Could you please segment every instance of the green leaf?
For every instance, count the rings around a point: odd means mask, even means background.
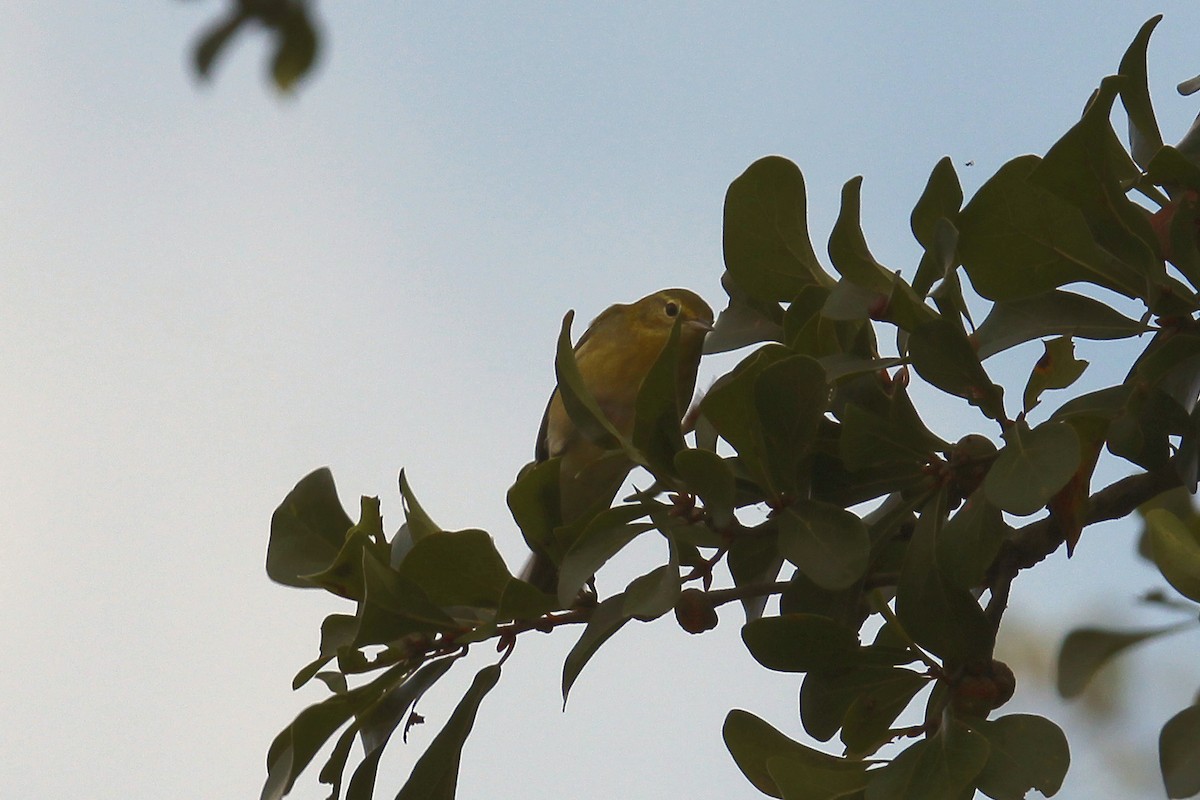
[[[272,580],[285,585],[301,588],[315,588],[311,582],[302,577],[320,572],[333,562],[344,544],[347,532],[354,525],[342,508],[331,473],[328,468],[321,468],[311,473],[296,484],[273,514],[266,563],[267,574]]]
[[[670,562],[653,570],[631,582],[624,593],[624,601],[623,614],[642,621],[651,621],[673,610],[680,594],[681,586],[679,571],[679,563],[676,549],[672,546]]]
[[[856,286],[886,295],[891,291],[892,273],[877,261],[871,253],[861,230],[861,192],[862,176],[856,176],[845,183],[842,190],[840,212],[830,235],[829,254],[835,268],[842,277]]]
[[[491,665],[480,671],[446,723],[414,766],[407,781],[398,794],[395,800],[453,800],[455,793],[462,749],[466,739],[473,727],[480,704],[489,691],[496,685],[501,673],[500,665]]]
[[[945,318],[923,324],[910,334],[908,344],[913,366],[923,379],[939,389],[967,400],[993,419],[1004,419],[1002,389],[991,381],[983,367],[978,356],[960,327]]]
[[[987,739],[990,749],[988,760],[977,781],[978,789],[994,800],[1024,800],[1029,790],[1035,789],[1046,797],[1054,796],[1061,787],[1070,763],[1070,754],[1067,740],[1060,727],[1044,717],[1026,714],[1013,714],[989,721],[972,722],[975,730]]]
[[[1062,389],[1068,387],[1081,376],[1089,362],[1077,359],[1074,355],[1074,344],[1068,335],[1045,342],[1043,354],[1034,367],[1027,382],[1023,396],[1023,407],[1026,413],[1039,404],[1041,393],[1048,389]]]
[[[320,651],[318,658],[301,669],[293,679],[292,688],[295,690],[306,684],[320,669],[337,655],[339,649],[349,646],[353,641],[357,632],[357,618],[351,615],[331,614],[322,621]]]
[[[1176,714],[1164,726],[1159,737],[1159,761],[1168,798],[1187,798],[1200,793],[1200,717],[1200,706],[1193,705]]]
[[[754,382],[754,405],[762,432],[765,458],[774,486],[785,493],[796,489],[799,463],[812,444],[828,404],[829,392],[821,366],[809,356],[798,355],[782,359],[763,367]]]
[[[398,727],[406,723],[409,711],[421,696],[458,661],[454,658],[443,658],[426,664],[402,683],[386,693],[373,705],[358,717],[360,732],[363,744],[364,756],[352,776],[347,788],[345,800],[372,800],[379,761],[392,735]]]
[[[968,729],[960,721],[952,720],[939,730],[935,736],[917,742],[895,757],[891,763],[871,773],[871,780],[866,792],[866,800],[910,800],[915,797],[924,800],[960,800],[975,785],[975,781],[988,760],[989,745],[984,737]]]
[[[513,486],[507,491],[507,501],[510,511],[530,549],[546,555],[552,546],[554,529],[562,523],[560,504],[561,499],[560,480],[560,458],[553,458],[543,462],[531,464],[522,470]]]
[[[686,489],[699,497],[714,526],[718,529],[726,528],[734,519],[735,491],[735,477],[724,459],[713,451],[698,449],[684,449],[675,455],[675,468]]]
[[[1112,128],[1110,117],[1122,78],[1110,76],[1103,80],[1078,123],[1056,142],[1030,176],[1030,182],[1046,188],[1079,209],[1088,223],[1096,242],[1103,251],[1114,254],[1113,268],[1120,266],[1127,274],[1124,285],[1135,289],[1138,296],[1146,295],[1146,281],[1152,278],[1165,277],[1165,271],[1151,248],[1155,235],[1143,208],[1132,202],[1126,195],[1127,188],[1140,177],[1140,171],[1123,148]]]
[[[930,680],[911,670],[891,666],[861,665],[849,670],[830,672],[811,672],[805,676],[800,693],[800,716],[806,731],[820,741],[827,741],[838,731],[852,705],[861,699],[869,707],[876,697],[897,697],[908,692],[910,699]]]
[[[310,583],[347,599],[360,600],[363,595],[363,580],[361,571],[363,552],[368,551],[381,560],[389,560],[389,547],[384,538],[379,498],[363,496],[360,501],[360,520],[346,533],[343,545],[335,559],[322,571],[305,577]]]
[[[1000,509],[988,501],[986,493],[978,488],[946,523],[938,540],[938,556],[945,578],[954,585],[968,589],[983,585],[987,572],[1012,528],[1004,522]]]
[[[639,505],[620,505],[603,512],[592,520],[567,552],[560,566],[558,592],[559,600],[564,606],[569,605],[581,589],[605,563],[640,534],[655,527],[650,523],[631,523],[646,514],[645,509]]]
[[[587,439],[604,449],[618,449],[624,446],[622,437],[602,410],[584,382],[576,362],[570,334],[574,313],[573,309],[564,316],[557,345],[555,367],[558,385],[557,390],[570,419]]]
[[[786,756],[774,756],[766,760],[767,771],[781,793],[783,800],[835,800],[860,796],[868,781],[866,770],[867,764],[862,762],[849,762],[832,765],[820,765],[813,763],[813,759],[805,757],[799,759]]]
[[[860,651],[857,632],[828,618],[810,614],[791,614],[757,619],[742,627],[742,638],[752,656],[767,669],[786,672],[805,672],[841,669],[853,665]]]
[[[385,644],[412,633],[432,633],[456,629],[456,623],[442,608],[431,602],[420,587],[397,573],[365,551],[363,557],[363,571],[365,586],[364,598],[358,609],[358,632],[353,645],[357,647],[370,644]]]
[[[1163,15],[1159,14],[1145,22],[1122,58],[1118,73],[1125,78],[1120,87],[1120,96],[1129,120],[1129,137],[1133,158],[1143,169],[1147,168],[1153,157],[1162,146],[1163,142],[1153,109],[1148,86],[1147,57],[1147,48],[1150,36]]]
[[[682,319],[677,317],[665,345],[643,380],[635,402],[635,418],[631,444],[645,457],[646,464],[656,476],[673,474],[674,455],[685,448],[680,420],[686,410],[680,406],[692,398],[679,398],[679,341]]]
[[[785,508],[776,516],[779,526],[779,551],[821,588],[833,591],[847,588],[860,579],[866,570],[871,549],[866,527],[858,516],[837,506],[810,500],[797,502]]]
[[[1062,697],[1070,699],[1081,694],[1096,673],[1111,659],[1128,648],[1153,638],[1178,631],[1193,624],[1189,622],[1185,625],[1175,625],[1159,628],[1122,632],[1090,628],[1074,630],[1065,638],[1059,653],[1057,665],[1057,690]]]
[[[962,188],[950,157],[946,156],[939,160],[933,169],[925,187],[912,212],[910,219],[911,230],[919,243],[928,250],[935,244],[938,220],[944,218],[952,222],[957,218],[963,199]],[[929,285],[918,287],[914,280],[914,288],[923,293],[928,290]]]
[[[898,462],[926,464],[935,452],[947,450],[948,445],[926,429],[908,401],[907,392],[897,391],[900,402],[889,403],[887,417],[869,411],[854,403],[849,403],[838,413],[843,426],[838,442],[839,455],[849,469],[857,470],[881,464]]]
[[[606,641],[631,619],[625,612],[625,594],[618,594],[607,599],[595,607],[583,633],[566,657],[564,665],[562,681],[562,692],[564,707],[570,690],[583,668],[599,648]]]
[[[442,531],[441,527],[434,522],[418,502],[405,476],[405,471],[401,470],[399,476],[399,484],[406,521],[414,543],[418,542],[428,536]]]
[[[744,710],[732,709],[726,717],[722,732],[727,748],[744,775],[761,792],[775,798],[783,796],[768,766],[773,759],[785,759],[794,766],[806,764],[820,771],[843,769],[853,773],[863,769],[863,762],[852,763],[805,746],[791,739],[763,720]]]
[[[731,289],[728,306],[718,315],[713,328],[705,338],[703,349],[705,356],[736,350],[751,344],[773,341],[783,341],[784,330],[776,317],[783,318],[778,304],[751,300],[735,286],[730,288],[724,278],[722,284]]]
[[[911,670],[889,668],[892,673],[887,680],[879,680],[866,687],[852,699],[843,717],[841,739],[849,753],[860,755],[872,754],[892,738],[891,726],[913,699],[917,693],[929,685],[929,679]]]
[[[1162,575],[1175,589],[1191,600],[1200,601],[1200,540],[1195,531],[1169,511],[1160,508],[1148,511],[1145,516],[1145,522],[1149,532],[1149,540],[1152,556]]]
[[[1079,438],[1073,427],[1064,422],[1049,421],[1031,430],[1022,422],[1011,424],[1003,435],[1007,443],[997,456],[983,484],[988,500],[1005,511],[1019,515],[1030,515],[1043,508],[1058,491],[1062,489],[1078,469],[1081,459]]]
[[[1097,245],[1080,210],[1029,180],[1041,159],[1028,155],[1011,160],[981,187],[959,216],[959,255],[976,291],[988,299],[1004,302],[1027,297],[1077,281],[1091,282],[1134,298],[1144,292],[1144,280]]]
[[[796,165],[784,158],[769,156],[755,162],[731,184],[725,197],[723,245],[725,263],[732,280],[752,298],[772,302],[788,302],[807,285],[828,285],[832,281],[821,267],[812,248],[807,229],[805,188],[802,174]]]
[[[1150,330],[1145,324],[1124,316],[1108,305],[1088,297],[1060,290],[1053,290],[1020,299],[994,304],[990,313],[971,336],[980,359],[985,359],[997,353],[1027,341],[1052,335],[1067,335],[1085,339],[1106,340],[1135,336]]]
[[[739,587],[772,582],[777,578],[784,562],[778,546],[778,536],[773,532],[774,522],[768,521],[755,528],[755,535],[735,537],[729,547],[727,561],[735,586]],[[759,618],[766,606],[766,595],[749,595],[741,600],[748,621]]]
[[[993,640],[993,631],[974,596],[966,589],[954,583],[949,569],[942,562],[940,542],[944,535],[945,515],[945,491],[924,507],[916,525],[902,565],[897,588],[896,614],[903,626],[918,644],[952,664],[964,664],[988,656]]]
[[[461,606],[495,609],[507,585],[512,578],[490,535],[481,530],[464,530],[456,532],[445,532],[419,540],[397,570],[399,575],[421,588],[430,601],[442,607]]]

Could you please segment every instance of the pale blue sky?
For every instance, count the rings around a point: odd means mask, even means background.
[[[552,379],[553,341],[566,308],[585,321],[603,308],[665,286],[688,285],[720,306],[721,206],[726,185],[757,157],[774,152],[795,160],[807,176],[813,241],[822,255],[843,181],[864,174],[864,228],[879,260],[910,275],[917,257],[907,217],[935,161],[950,154],[969,193],[1011,156],[1044,150],[1067,128],[1146,18],[1167,12],[1151,44],[1151,85],[1167,140],[1181,137],[1198,109],[1172,87],[1200,70],[1195,44],[1200,15],[1190,3],[829,4],[827,11],[793,4],[322,4],[327,50],[314,79],[293,98],[276,98],[263,81],[264,42],[248,35],[218,64],[215,83],[198,87],[185,64],[191,41],[224,3],[153,0],[132,5],[56,2],[0,6],[0,405],[7,431],[0,451],[1,637],[8,649],[0,685],[0,797],[255,797],[271,737],[321,691],[290,692],[292,674],[316,653],[319,620],[348,606],[327,595],[273,586],[262,570],[271,510],[310,469],[330,464],[350,510],[360,494],[380,494],[390,528],[400,523],[395,474],[402,465],[428,511],[446,527],[486,527],[514,565],[524,550],[504,505],[504,489],[527,458]],[[559,669],[575,631],[523,641],[483,709],[463,761],[460,797],[755,797],[720,743],[720,724],[729,707],[746,707],[797,737],[796,678],[758,669],[738,642],[739,612],[729,607],[714,633],[689,638],[669,621],[629,627],[600,652],[576,685],[566,714],[559,713]],[[1059,554],[1015,584],[1011,621],[1051,644],[1076,623],[1156,621],[1130,602],[1156,575],[1130,557],[1133,524],[1090,531],[1070,564]],[[1062,798],[1127,797],[1149,789],[1117,783],[1103,768],[1118,762],[1154,782],[1156,729],[1195,692],[1194,635],[1130,662],[1132,678],[1154,677],[1159,695],[1098,744],[1081,738]],[[471,673],[423,700],[428,725],[384,759],[380,795],[389,797]],[[1014,709],[1040,709],[1073,732],[1097,724],[1080,709],[1049,700],[1021,670],[1049,670],[1015,638],[1009,648],[1023,682]],[[954,437],[980,424],[967,406],[921,395],[940,434]],[[293,796],[323,798],[313,770]],[[1037,353],[1025,349],[1005,363],[1026,371]],[[731,363],[717,359],[703,366],[701,384]],[[1088,379],[1119,381],[1096,363]],[[636,553],[617,567],[635,575]]]

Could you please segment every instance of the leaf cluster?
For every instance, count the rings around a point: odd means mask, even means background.
[[[510,574],[485,531],[443,531],[426,515],[401,472],[406,523],[389,540],[375,498],[364,498],[357,523],[342,511],[328,470],[305,477],[281,504],[272,521],[267,573],[286,585],[321,588],[355,603],[356,611],[324,620],[319,657],[297,674],[296,685],[321,678],[333,694],[301,713],[270,747],[265,798],[285,795],[325,741],[342,731],[320,773],[335,797],[370,797],[380,755],[395,730],[414,723],[416,701],[473,646],[494,639],[500,656],[480,673],[412,771],[398,797],[452,797],[462,748],[480,705],[522,633],[584,625],[562,668],[563,702],[593,654],[627,624],[673,615],[683,629],[699,634],[719,624],[718,606],[741,602],[744,646],[764,668],[802,675],[798,724],[832,753],[802,744],[745,711],[730,711],[723,731],[730,754],[757,790],[782,798],[963,798],[979,791],[997,800],[1057,792],[1070,762],[1067,740],[1051,720],[1024,714],[994,715],[1014,693],[1016,676],[993,652],[1013,579],[1059,547],[1075,548],[1088,524],[1125,515],[1171,488],[1194,494],[1200,467],[1200,247],[1200,150],[1189,136],[1176,147],[1163,144],[1146,89],[1145,55],[1156,17],[1144,26],[1114,75],[1101,81],[1079,121],[1041,156],[1019,156],[1000,168],[967,202],[951,160],[938,161],[912,213],[911,226],[923,254],[906,276],[875,258],[860,225],[862,179],[848,180],[826,249],[832,273],[818,259],[807,226],[805,184],[799,167],[782,157],[763,157],[732,182],[725,199],[723,248],[728,302],[707,342],[708,352],[747,351],[699,402],[692,444],[677,426],[675,332],[641,386],[630,436],[613,427],[578,375],[566,316],[556,352],[558,388],[568,415],[591,440],[648,472],[649,488],[565,524],[559,505],[559,463],[554,459],[526,466],[507,494],[513,517],[532,550],[551,556],[559,570],[557,590],[547,594]],[[1190,602],[1200,599],[1200,527],[1191,511],[1159,509],[1146,512],[1148,551],[1170,585]],[[1064,644],[1060,688],[1070,696],[1109,656],[1155,633],[1080,632]],[[1172,797],[1200,790],[1195,757],[1200,721],[1193,706],[1163,730],[1163,772]],[[1091,392],[1068,394],[1089,363],[1075,357],[1075,342],[1127,340],[1144,345],[1118,382]],[[979,431],[950,443],[937,435],[908,396],[912,380],[921,380],[974,411]],[[613,594],[596,588],[608,561],[638,537],[662,537],[666,558]],[[987,360],[1031,341],[1041,343],[1022,392],[1007,392],[990,377]],[[1132,478],[1093,493],[1092,481],[1101,457],[1125,462]],[[1129,124],[1128,148],[1111,122],[1119,99]],[[347,782],[342,779],[356,738],[364,755]],[[988,306],[977,326],[971,310]]]

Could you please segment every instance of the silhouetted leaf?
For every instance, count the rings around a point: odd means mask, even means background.
[[[816,501],[799,501],[783,509],[776,517],[779,527],[779,551],[820,587],[829,590],[845,589],[855,583],[866,570],[870,548],[866,527],[858,516],[837,506]]]
[[[990,313],[970,337],[977,347],[978,357],[982,359],[1027,341],[1052,335],[1068,335],[1078,338],[1104,340],[1131,337],[1150,330],[1145,324],[1124,316],[1108,305],[1084,296],[1060,290],[1053,290],[1020,299],[994,304]]]
[[[565,606],[573,600],[581,589],[607,561],[622,549],[638,535],[654,527],[652,523],[632,523],[637,519],[645,515],[645,509],[638,505],[620,505],[601,513],[591,521],[564,556],[559,572],[558,600]]]
[[[816,361],[807,356],[799,355],[781,359],[763,367],[754,382],[754,405],[761,430],[765,458],[774,487],[781,492],[793,491],[796,487],[798,465],[812,443],[828,404],[829,392],[822,369]]]
[[[871,779],[866,792],[866,800],[960,800],[974,785],[988,758],[989,746],[986,739],[956,720],[951,720],[934,735],[911,745],[884,767],[870,773]]]
[[[845,770],[853,774],[860,772],[866,764],[862,762],[850,762],[821,752],[794,741],[761,719],[746,711],[733,708],[726,717],[722,732],[727,748],[744,775],[761,792],[775,798],[784,797],[767,765],[774,759],[786,759],[794,768],[805,763],[815,770]]]
[[[315,62],[318,50],[318,39],[312,23],[303,4],[292,3],[276,28],[277,36],[277,45],[272,61],[272,76],[277,87],[284,92],[290,91],[294,86],[311,68]]]
[[[1168,798],[1187,798],[1200,793],[1200,706],[1192,705],[1174,716],[1163,726],[1159,740],[1159,761]]]
[[[562,681],[562,696],[565,705],[570,690],[583,668],[603,643],[628,622],[630,618],[624,611],[625,597],[623,593],[608,598],[595,607],[583,633],[566,657],[564,665]]]
[[[573,309],[564,316],[557,346],[555,367],[558,384],[557,388],[565,410],[571,420],[585,437],[602,448],[615,449],[622,447],[622,438],[608,418],[601,409],[584,382],[575,359],[574,349],[571,343],[570,330],[574,315]]]
[[[1044,352],[1032,371],[1026,385],[1023,397],[1023,408],[1027,412],[1040,403],[1040,396],[1046,389],[1062,389],[1068,387],[1081,376],[1089,362],[1077,359],[1074,355],[1074,345],[1069,335],[1044,342]]]
[[[859,651],[859,640],[855,631],[828,618],[810,614],[793,614],[758,619],[748,623],[742,628],[742,638],[753,657],[768,669],[787,672],[804,672],[845,668],[853,664]]]
[[[714,452],[700,449],[685,449],[675,455],[675,468],[688,490],[699,496],[715,527],[719,529],[725,528],[733,520],[735,496],[735,478],[725,460]]]
[[[472,730],[479,707],[483,699],[499,680],[501,669],[499,665],[491,665],[480,671],[446,723],[414,766],[407,781],[397,795],[395,800],[452,800],[455,794],[462,749],[466,739]]]
[[[1066,423],[1050,421],[1031,430],[1022,422],[1013,423],[1003,434],[1006,442],[988,473],[983,485],[987,498],[1001,509],[1019,515],[1033,514],[1048,503],[1053,496],[1070,480],[1079,466],[1081,460],[1079,439],[1073,428]]]
[[[948,320],[939,319],[919,326],[909,337],[908,344],[913,367],[924,380],[948,393],[964,398],[994,419],[1004,419],[1002,389],[991,381],[962,329]]]
[[[775,155],[757,160],[740,176],[731,183],[725,198],[723,245],[725,262],[731,278],[751,297],[761,301],[788,302],[806,286],[832,283],[817,261],[807,230],[805,186],[801,172],[792,162]]]
[[[299,481],[273,514],[265,568],[269,577],[278,583],[299,588],[315,588],[311,582],[301,577],[322,571],[336,558],[353,523],[342,508],[329,468],[320,468]]]
[[[988,761],[977,781],[978,789],[994,800],[1025,800],[1028,790],[1035,789],[1046,797],[1052,796],[1060,789],[1070,763],[1070,756],[1067,739],[1059,727],[1044,717],[1026,714],[1013,714],[989,721],[972,722],[974,729],[986,738],[990,747]]]
[[[1143,169],[1147,168],[1156,152],[1161,148],[1163,141],[1154,113],[1148,87],[1147,60],[1147,46],[1152,32],[1162,17],[1161,13],[1145,22],[1120,61],[1119,73],[1126,79],[1120,84],[1120,96],[1128,117],[1129,135],[1132,157]]]
[[[508,582],[512,578],[490,535],[480,530],[464,530],[455,532],[445,532],[419,540],[397,570],[400,575],[420,587],[431,601],[440,606],[465,606],[496,609]]]
[[[896,698],[907,693],[909,698],[929,683],[929,679],[911,670],[891,666],[863,665],[852,669],[829,672],[811,672],[805,676],[800,695],[800,716],[806,731],[816,739],[824,741],[832,737],[841,726],[852,705],[861,698],[868,708],[874,706],[873,698],[888,697]]]

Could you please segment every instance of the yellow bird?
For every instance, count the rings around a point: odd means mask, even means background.
[[[625,437],[633,434],[636,400],[643,381],[661,353],[677,320],[680,324],[677,395],[684,412],[694,390],[704,339],[713,326],[714,315],[707,302],[690,290],[676,288],[658,291],[630,304],[615,304],[596,317],[576,344],[574,354],[583,382],[614,427]],[[535,449],[536,462],[560,456],[560,484],[562,517],[565,525],[591,511],[608,507],[634,464],[620,451],[607,451],[589,440],[572,422],[556,389],[551,397],[542,420]],[[520,576],[547,592],[557,591],[557,568],[547,553],[535,553]]]

